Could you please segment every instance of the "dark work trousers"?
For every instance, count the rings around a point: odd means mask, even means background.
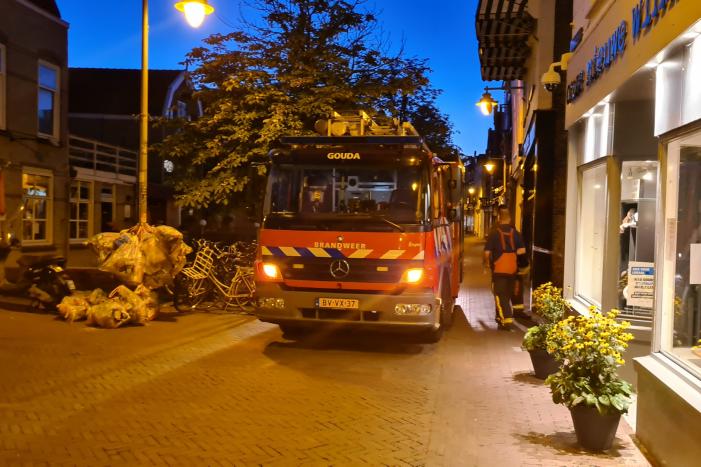
[[[514,315],[522,315],[525,313],[524,306],[524,284],[526,276],[524,275],[517,275],[514,279],[514,287],[512,296],[511,300],[512,308]]]
[[[513,323],[513,313],[511,303],[514,293],[517,275],[493,274],[492,277],[492,290],[495,298],[496,316],[496,321],[502,325],[507,325]]]

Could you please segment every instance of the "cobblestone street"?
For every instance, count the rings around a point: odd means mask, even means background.
[[[532,375],[528,354],[520,350],[521,331],[497,331],[491,315],[492,301],[479,263],[480,243],[469,242],[466,277],[460,301],[465,313],[438,345],[421,345],[383,335],[315,335],[300,341],[284,340],[278,328],[246,316],[223,314],[168,315],[146,326],[109,330],[91,328],[82,323],[66,324],[53,316],[0,310],[0,465],[392,465],[469,466],[528,465],[560,466],[648,465],[630,438],[631,429],[622,421],[614,447],[608,454],[590,454],[578,451],[568,410],[551,402],[548,389]]]

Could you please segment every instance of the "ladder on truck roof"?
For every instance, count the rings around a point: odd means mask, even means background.
[[[423,139],[410,122],[400,122],[399,119],[381,116],[370,116],[366,111],[356,111],[342,112],[334,111],[328,119],[316,120],[315,129],[320,136],[290,136],[280,138],[280,143],[292,145],[334,145],[351,143],[356,144],[375,144],[416,145],[421,147],[431,155],[430,149],[426,146]]]
[[[356,112],[342,112],[334,111],[330,117],[331,118],[318,120],[315,124],[315,130],[321,135],[328,136],[420,136],[414,127],[408,122],[400,122],[399,119],[380,116],[371,117],[367,112],[361,110]]]

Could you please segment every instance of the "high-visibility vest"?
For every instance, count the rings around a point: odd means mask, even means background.
[[[514,234],[515,228],[509,227],[508,233],[501,230],[498,226],[496,230],[499,235],[502,251],[501,255],[494,262],[494,267],[493,272],[497,274],[516,274],[518,270],[517,257]],[[507,248],[507,240],[508,242],[508,251]]]

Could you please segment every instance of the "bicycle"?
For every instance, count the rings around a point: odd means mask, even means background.
[[[223,303],[225,312],[230,306],[237,306],[242,310],[252,303],[255,290],[253,268],[237,264],[230,279],[221,279],[232,274],[230,270],[216,266],[215,261],[220,264],[221,253],[217,254],[213,247],[205,244],[200,248],[192,265],[183,269],[175,279],[174,304],[178,311],[190,311],[195,309],[214,293]]]

